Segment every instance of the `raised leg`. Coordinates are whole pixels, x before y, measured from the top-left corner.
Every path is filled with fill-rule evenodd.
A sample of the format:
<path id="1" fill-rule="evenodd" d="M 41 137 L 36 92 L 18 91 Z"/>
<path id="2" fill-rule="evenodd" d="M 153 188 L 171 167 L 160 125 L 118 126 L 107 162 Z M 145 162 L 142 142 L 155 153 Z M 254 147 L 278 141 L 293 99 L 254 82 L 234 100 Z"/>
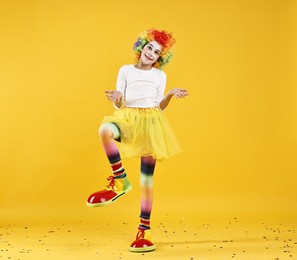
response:
<path id="1" fill-rule="evenodd" d="M 112 169 L 112 175 L 107 178 L 109 182 L 105 189 L 96 192 L 90 195 L 87 201 L 87 205 L 91 207 L 96 207 L 108 205 L 112 203 L 120 197 L 131 190 L 132 187 L 127 178 L 124 167 L 122 165 L 120 154 L 115 141 L 120 139 L 120 132 L 118 127 L 113 123 L 107 123 L 100 126 L 99 130 L 99 134 L 103 147 Z"/>

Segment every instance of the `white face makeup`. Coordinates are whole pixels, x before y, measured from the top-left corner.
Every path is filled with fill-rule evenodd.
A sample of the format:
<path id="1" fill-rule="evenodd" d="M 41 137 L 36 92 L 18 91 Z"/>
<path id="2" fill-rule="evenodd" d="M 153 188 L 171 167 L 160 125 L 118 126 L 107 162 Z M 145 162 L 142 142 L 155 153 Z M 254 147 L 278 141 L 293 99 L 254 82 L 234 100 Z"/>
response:
<path id="1" fill-rule="evenodd" d="M 143 49 L 140 57 L 140 61 L 141 61 L 143 65 L 152 65 L 157 61 L 160 56 L 162 49 L 162 45 L 155 41 L 150 41 L 152 42 L 147 43 Z"/>

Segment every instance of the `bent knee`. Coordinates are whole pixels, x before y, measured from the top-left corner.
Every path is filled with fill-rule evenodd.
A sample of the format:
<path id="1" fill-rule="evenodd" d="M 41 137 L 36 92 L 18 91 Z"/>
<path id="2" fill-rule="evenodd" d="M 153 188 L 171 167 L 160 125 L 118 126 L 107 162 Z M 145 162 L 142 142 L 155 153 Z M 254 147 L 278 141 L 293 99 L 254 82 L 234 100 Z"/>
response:
<path id="1" fill-rule="evenodd" d="M 103 139 L 115 139 L 119 137 L 119 131 L 117 127 L 112 123 L 105 123 L 100 126 L 98 130 L 98 133 L 102 140 Z"/>
<path id="2" fill-rule="evenodd" d="M 102 126 L 101 124 L 98 130 L 98 133 L 100 136 L 105 135 L 109 133 L 112 133 L 110 129 L 108 128 L 106 124 L 102 124 Z"/>

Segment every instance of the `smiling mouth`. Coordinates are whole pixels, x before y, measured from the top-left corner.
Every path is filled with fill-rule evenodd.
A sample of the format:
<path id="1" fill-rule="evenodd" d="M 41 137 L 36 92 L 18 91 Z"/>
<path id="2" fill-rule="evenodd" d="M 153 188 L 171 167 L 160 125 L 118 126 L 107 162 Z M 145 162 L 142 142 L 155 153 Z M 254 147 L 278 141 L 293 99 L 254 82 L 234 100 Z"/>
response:
<path id="1" fill-rule="evenodd" d="M 150 60 L 150 61 L 154 59 L 149 56 L 145 54 L 144 56 L 149 60 Z"/>

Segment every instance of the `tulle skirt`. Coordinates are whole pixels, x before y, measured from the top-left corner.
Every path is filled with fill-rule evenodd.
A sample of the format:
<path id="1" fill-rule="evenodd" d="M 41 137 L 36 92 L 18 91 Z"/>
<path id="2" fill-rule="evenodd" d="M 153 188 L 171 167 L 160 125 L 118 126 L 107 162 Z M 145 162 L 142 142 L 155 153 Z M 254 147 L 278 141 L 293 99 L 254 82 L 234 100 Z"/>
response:
<path id="1" fill-rule="evenodd" d="M 119 149 L 122 157 L 129 157 L 152 156 L 158 160 L 162 160 L 180 152 L 182 152 L 180 146 L 162 110 L 158 108 L 138 108 L 124 107 L 114 111 L 114 115 L 104 117 L 102 124 L 111 122 L 116 124 L 120 130 L 120 138 Z"/>

